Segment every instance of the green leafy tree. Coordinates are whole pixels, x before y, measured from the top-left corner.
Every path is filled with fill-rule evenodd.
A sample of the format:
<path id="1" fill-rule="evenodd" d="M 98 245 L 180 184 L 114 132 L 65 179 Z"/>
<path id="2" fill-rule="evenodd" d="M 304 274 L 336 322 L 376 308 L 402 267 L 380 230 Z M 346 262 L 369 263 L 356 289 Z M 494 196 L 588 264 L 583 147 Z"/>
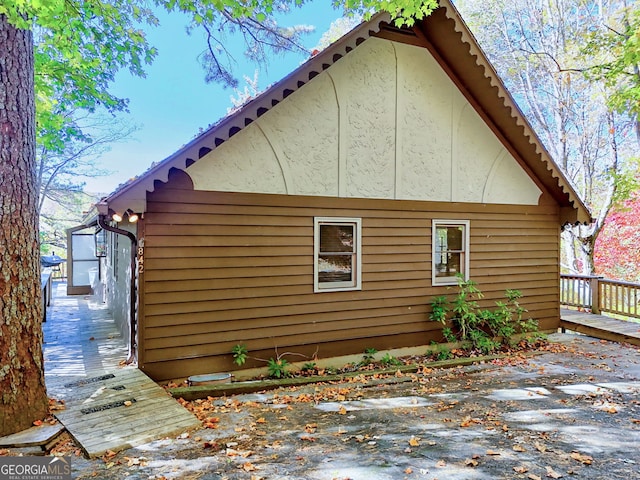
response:
<path id="1" fill-rule="evenodd" d="M 614 14 L 602 21 L 588 36 L 589 40 L 582 50 L 585 55 L 595 60 L 595 64 L 591 65 L 586 71 L 589 77 L 598 80 L 603 80 L 611 92 L 608 100 L 611 107 L 618 112 L 628 112 L 634 119 L 636 136 L 640 144 L 640 7 L 637 2 L 630 3 L 626 0 L 623 0 Z"/>
<path id="2" fill-rule="evenodd" d="M 156 57 L 156 51 L 147 41 L 143 27 L 158 25 L 158 20 L 144 0 L 3 0 L 0 4 L 0 144 L 0 253 L 2 260 L 0 264 L 0 436 L 24 429 L 46 414 L 47 402 L 42 356 L 40 282 L 37 206 L 36 143 L 51 152 L 62 152 L 72 139 L 81 139 L 85 135 L 66 113 L 77 108 L 92 112 L 102 107 L 109 112 L 126 111 L 127 101 L 112 94 L 108 89 L 118 70 L 127 69 L 134 75 L 144 77 L 144 67 Z M 190 16 L 194 26 L 209 27 L 222 20 L 235 25 L 234 19 L 245 18 L 265 25 L 277 6 L 302 6 L 303 0 L 274 1 L 268 0 L 154 0 L 153 4 L 170 12 L 180 11 Z M 429 13 L 436 4 L 435 0 L 404 0 L 395 2 L 367 0 L 354 1 L 334 2 L 356 12 L 370 14 L 372 10 L 384 10 L 408 23 Z M 228 81 L 227 69 L 214 70 L 209 79 Z M 207 48 L 211 54 L 217 52 L 216 48 Z"/>

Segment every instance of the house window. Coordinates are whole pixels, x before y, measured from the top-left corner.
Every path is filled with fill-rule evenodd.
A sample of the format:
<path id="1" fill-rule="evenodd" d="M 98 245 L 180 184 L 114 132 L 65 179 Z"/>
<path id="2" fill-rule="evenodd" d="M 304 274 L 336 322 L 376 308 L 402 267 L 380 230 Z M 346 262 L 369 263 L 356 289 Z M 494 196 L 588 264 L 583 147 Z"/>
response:
<path id="1" fill-rule="evenodd" d="M 470 222 L 463 220 L 433 220 L 432 225 L 432 253 L 432 283 L 435 285 L 456 285 L 458 280 L 457 276 L 461 274 L 464 280 L 468 280 L 469 264 L 469 230 Z"/>
<path id="2" fill-rule="evenodd" d="M 315 217 L 314 222 L 314 292 L 357 290 L 361 288 L 361 219 L 355 218 L 347 218 Z"/>

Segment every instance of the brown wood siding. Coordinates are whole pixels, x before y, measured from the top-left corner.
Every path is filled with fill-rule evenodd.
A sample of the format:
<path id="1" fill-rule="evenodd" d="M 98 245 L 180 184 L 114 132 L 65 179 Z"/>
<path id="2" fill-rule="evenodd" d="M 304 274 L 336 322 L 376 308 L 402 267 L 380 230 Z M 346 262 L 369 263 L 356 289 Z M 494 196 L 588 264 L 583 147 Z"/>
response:
<path id="1" fill-rule="evenodd" d="M 521 206 L 289 196 L 208 192 L 172 189 L 166 185 L 149 194 L 144 223 L 144 272 L 141 276 L 144 307 L 140 323 L 140 367 L 156 380 L 234 369 L 230 350 L 238 343 L 246 344 L 252 357 L 267 358 L 275 356 L 275 349 L 322 357 L 363 352 L 365 348 L 385 349 L 425 344 L 442 339 L 440 324 L 428 321 L 429 303 L 434 296 L 455 293 L 455 289 L 431 286 L 431 219 L 436 218 L 471 220 L 470 274 L 486 296 L 481 305 L 489 307 L 502 298 L 506 288 L 520 289 L 524 295 L 522 303 L 545 329 L 557 328 L 559 321 L 558 309 L 559 255 L 559 209 L 555 206 Z M 313 234 L 314 216 L 362 218 L 362 291 L 313 293 Z M 247 362 L 247 366 L 263 364 Z"/>

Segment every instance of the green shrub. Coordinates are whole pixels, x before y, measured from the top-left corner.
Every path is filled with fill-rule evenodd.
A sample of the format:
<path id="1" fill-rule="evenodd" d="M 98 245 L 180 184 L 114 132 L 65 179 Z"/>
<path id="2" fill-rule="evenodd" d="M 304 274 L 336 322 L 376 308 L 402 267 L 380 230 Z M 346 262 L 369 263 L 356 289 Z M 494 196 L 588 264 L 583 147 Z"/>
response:
<path id="1" fill-rule="evenodd" d="M 374 362 L 375 360 L 375 355 L 378 351 L 374 348 L 369 348 L 365 349 L 364 354 L 361 361 L 360 361 L 358 365 L 361 366 L 365 366 L 370 364 Z"/>
<path id="2" fill-rule="evenodd" d="M 314 372 L 317 370 L 317 366 L 315 362 L 308 362 L 304 364 L 303 364 L 301 368 L 299 369 L 303 372 Z"/>
<path id="3" fill-rule="evenodd" d="M 391 356 L 388 352 L 384 354 L 384 355 L 380 360 L 381 365 L 384 366 L 397 366 L 402 365 L 402 361 L 393 356 Z"/>
<path id="4" fill-rule="evenodd" d="M 245 363 L 248 355 L 248 351 L 246 345 L 242 344 L 237 344 L 232 348 L 232 352 L 234 360 L 233 361 L 236 365 L 241 366 Z"/>
<path id="5" fill-rule="evenodd" d="M 453 355 L 452 354 L 450 350 L 446 347 L 444 346 L 440 346 L 442 347 L 439 347 L 436 354 L 436 358 L 438 361 L 442 361 L 451 359 Z"/>
<path id="6" fill-rule="evenodd" d="M 284 358 L 270 358 L 267 362 L 267 368 L 270 378 L 284 378 L 289 375 L 287 369 L 289 362 Z"/>
<path id="7" fill-rule="evenodd" d="M 458 292 L 451 302 L 444 296 L 434 297 L 431 303 L 432 311 L 429 318 L 446 325 L 447 319 L 451 319 L 452 327 L 444 327 L 442 333 L 447 342 L 461 341 L 464 348 L 474 349 L 486 354 L 493 352 L 503 345 L 511 344 L 514 334 L 533 332 L 537 331 L 537 321 L 530 319 L 524 320 L 523 316 L 527 310 L 519 304 L 519 300 L 522 296 L 521 291 L 509 289 L 505 293 L 506 301 L 498 301 L 494 310 L 480 309 L 478 301 L 484 297 L 476 283 L 458 276 Z"/>

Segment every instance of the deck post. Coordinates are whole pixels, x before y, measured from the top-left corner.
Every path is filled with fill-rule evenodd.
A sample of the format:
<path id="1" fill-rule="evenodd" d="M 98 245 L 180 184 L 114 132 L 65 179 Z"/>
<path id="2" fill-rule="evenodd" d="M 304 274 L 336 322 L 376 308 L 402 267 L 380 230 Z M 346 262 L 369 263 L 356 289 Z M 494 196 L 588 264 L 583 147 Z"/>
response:
<path id="1" fill-rule="evenodd" d="M 600 314 L 600 305 L 599 284 L 599 280 L 605 277 L 593 276 L 590 279 L 591 303 L 591 309 L 593 314 Z"/>

